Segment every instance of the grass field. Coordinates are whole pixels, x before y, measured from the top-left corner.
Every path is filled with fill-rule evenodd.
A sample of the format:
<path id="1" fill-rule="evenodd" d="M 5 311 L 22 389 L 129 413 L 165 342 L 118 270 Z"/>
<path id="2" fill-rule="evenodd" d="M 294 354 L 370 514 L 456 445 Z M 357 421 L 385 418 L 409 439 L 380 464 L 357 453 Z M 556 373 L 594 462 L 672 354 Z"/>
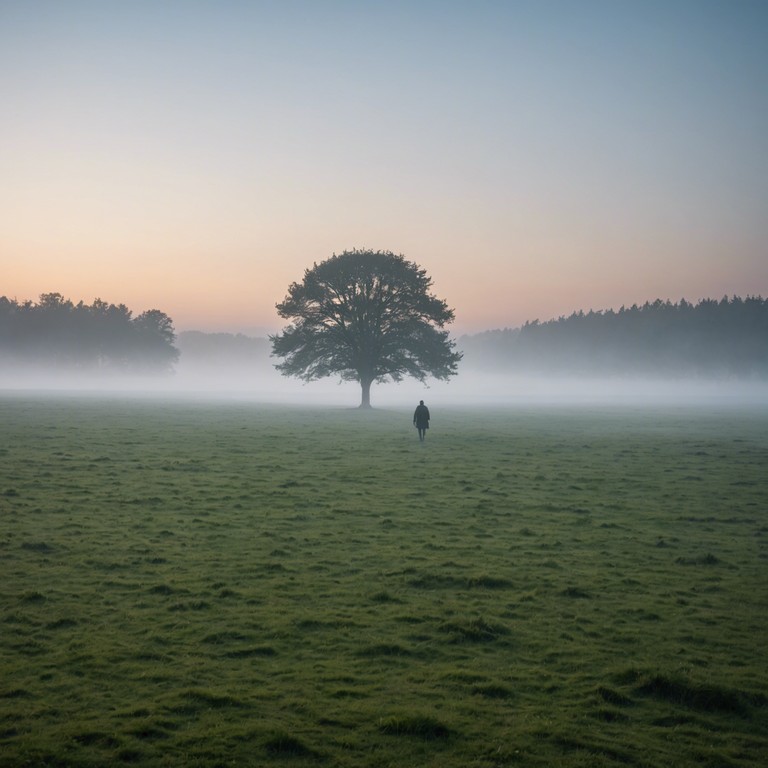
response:
<path id="1" fill-rule="evenodd" d="M 136 764 L 166 766 L 292 765 L 375 766 L 765 766 L 768 762 L 768 411 L 762 410 L 543 408 L 436 412 L 426 444 L 419 444 L 407 410 L 306 409 L 252 404 L 6 396 L 0 402 L 0 766 Z"/>

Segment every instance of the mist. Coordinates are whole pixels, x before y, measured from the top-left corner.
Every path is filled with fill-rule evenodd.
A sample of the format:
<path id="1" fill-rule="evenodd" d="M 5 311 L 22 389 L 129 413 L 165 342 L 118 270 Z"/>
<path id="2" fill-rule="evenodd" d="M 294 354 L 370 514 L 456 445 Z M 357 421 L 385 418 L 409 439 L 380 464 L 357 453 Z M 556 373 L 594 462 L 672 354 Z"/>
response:
<path id="1" fill-rule="evenodd" d="M 447 382 L 430 380 L 424 384 L 414 380 L 373 384 L 371 399 L 374 408 L 412 408 L 422 399 L 431 407 L 510 407 L 530 405 L 609 405 L 625 407 L 661 405 L 696 406 L 768 406 L 768 381 L 759 378 L 604 375 L 574 375 L 500 371 L 496 372 L 480 371 L 462 364 L 457 375 Z M 162 375 L 132 375 L 109 372 L 62 371 L 46 366 L 4 367 L 0 373 L 0 389 L 6 393 L 73 394 L 84 396 L 117 396 L 249 401 L 256 403 L 304 406 L 355 408 L 360 404 L 360 386 L 355 382 L 344 382 L 331 378 L 307 383 L 280 375 L 273 367 L 274 359 L 231 359 L 205 360 L 182 355 L 173 373 Z"/>
<path id="2" fill-rule="evenodd" d="M 414 408 L 420 399 L 433 406 L 466 407 L 563 404 L 586 405 L 768 405 L 768 373 L 764 334 L 746 310 L 764 317 L 768 306 L 763 300 L 731 301 L 700 307 L 732 318 L 719 324 L 739 332 L 720 335 L 701 323 L 699 332 L 693 335 L 691 318 L 703 313 L 692 306 L 655 304 L 618 314 L 578 315 L 559 321 L 460 337 L 454 341 L 463 355 L 457 374 L 448 381 L 428 380 L 425 384 L 412 379 L 374 384 L 371 394 L 373 408 Z M 355 408 L 361 403 L 360 385 L 334 377 L 307 383 L 277 373 L 270 339 L 239 334 L 187 331 L 179 333 L 165 353 L 174 364 L 149 372 L 136 365 L 127 369 L 122 360 L 102 362 L 62 355 L 61 348 L 42 343 L 20 355 L 0 357 L 0 389 L 10 391 L 176 397 L 181 398 L 232 399 L 268 403 Z M 665 312 L 663 337 L 649 321 Z M 681 316 L 688 318 L 683 332 L 673 332 Z M 606 325 L 613 330 L 613 337 L 605 332 Z"/>

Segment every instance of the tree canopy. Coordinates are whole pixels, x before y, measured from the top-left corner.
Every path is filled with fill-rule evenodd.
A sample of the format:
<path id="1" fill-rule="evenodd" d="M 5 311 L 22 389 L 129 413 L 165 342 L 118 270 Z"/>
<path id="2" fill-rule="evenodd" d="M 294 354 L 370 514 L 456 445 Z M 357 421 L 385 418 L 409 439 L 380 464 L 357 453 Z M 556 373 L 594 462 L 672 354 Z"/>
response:
<path id="1" fill-rule="evenodd" d="M 30 364 L 66 370 L 105 370 L 125 372 L 166 372 L 180 356 L 174 344 L 175 334 L 171 318 L 156 308 L 135 316 L 124 304 L 114 305 L 97 298 L 91 306 L 81 302 L 75 304 L 58 293 L 41 294 L 37 303 L 28 300 L 21 302 L 0 295 L 0 356 L 10 365 Z"/>
<path id="2" fill-rule="evenodd" d="M 292 283 L 284 300 L 276 306 L 279 316 L 292 322 L 281 333 L 270 337 L 274 355 L 284 360 L 275 366 L 281 373 L 309 381 L 337 374 L 342 380 L 359 381 L 362 391 L 361 407 L 370 407 L 370 387 L 373 382 L 399 381 L 408 376 L 423 382 L 427 377 L 445 380 L 456 373 L 461 354 L 454 351 L 455 344 L 443 327 L 453 321 L 454 314 L 447 304 L 430 293 L 432 281 L 424 269 L 391 251 L 354 250 L 336 255 L 306 270 L 302 283 Z"/>

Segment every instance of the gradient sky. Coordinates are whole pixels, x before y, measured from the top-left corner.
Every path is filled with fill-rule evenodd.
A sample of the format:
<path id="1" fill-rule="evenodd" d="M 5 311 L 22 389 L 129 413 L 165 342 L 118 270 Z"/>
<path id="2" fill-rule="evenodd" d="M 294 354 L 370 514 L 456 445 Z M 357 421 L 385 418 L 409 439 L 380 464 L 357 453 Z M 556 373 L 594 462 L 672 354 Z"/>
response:
<path id="1" fill-rule="evenodd" d="M 0 295 L 32 300 L 56 290 L 73 300 L 123 302 L 137 313 L 153 307 L 169 313 L 178 329 L 256 331 L 281 327 L 274 306 L 313 263 L 355 246 L 394 251 L 428 269 L 436 294 L 456 309 L 455 333 L 519 325 L 526 320 L 651 301 L 768 293 L 768 3 L 763 0 L 537 0 L 518 2 L 276 0 L 272 2 L 0 0 Z"/>

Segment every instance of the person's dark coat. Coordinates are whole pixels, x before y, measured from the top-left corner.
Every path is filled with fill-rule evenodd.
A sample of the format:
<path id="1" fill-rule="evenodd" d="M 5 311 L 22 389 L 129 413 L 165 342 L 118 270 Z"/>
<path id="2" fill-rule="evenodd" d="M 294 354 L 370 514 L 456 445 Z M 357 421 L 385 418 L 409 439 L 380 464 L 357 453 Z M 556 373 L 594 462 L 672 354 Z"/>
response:
<path id="1" fill-rule="evenodd" d="M 419 429 L 428 429 L 429 427 L 430 414 L 426 405 L 421 404 L 416 407 L 413 418 L 415 426 Z"/>

